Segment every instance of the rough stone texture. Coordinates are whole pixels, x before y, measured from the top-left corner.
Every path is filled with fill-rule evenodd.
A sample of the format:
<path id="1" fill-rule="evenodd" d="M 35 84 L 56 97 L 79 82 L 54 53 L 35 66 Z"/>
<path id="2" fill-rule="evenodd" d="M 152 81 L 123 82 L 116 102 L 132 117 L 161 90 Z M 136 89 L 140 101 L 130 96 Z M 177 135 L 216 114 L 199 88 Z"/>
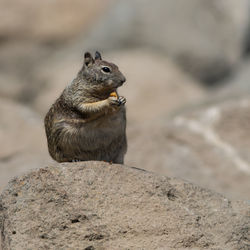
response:
<path id="1" fill-rule="evenodd" d="M 122 87 L 118 89 L 119 93 L 127 98 L 127 111 L 129 123 L 138 122 L 144 122 L 149 119 L 154 119 L 164 114 L 167 114 L 185 105 L 196 103 L 206 96 L 206 91 L 194 80 L 189 76 L 181 71 L 177 66 L 172 63 L 166 58 L 156 54 L 149 50 L 126 50 L 112 53 L 103 53 L 103 59 L 116 63 L 119 67 L 126 77 L 127 81 Z M 36 73 L 37 79 L 47 85 L 40 91 L 34 101 L 34 106 L 40 113 L 44 115 L 52 104 L 69 82 L 71 82 L 82 65 L 82 60 L 79 55 L 79 51 L 74 53 L 67 51 L 68 52 L 50 58 Z M 51 69 L 53 66 L 53 72 Z"/>
<path id="2" fill-rule="evenodd" d="M 98 24 L 92 28 L 88 38 L 84 43 L 87 47 L 109 49 L 137 46 L 148 46 L 168 54 L 178 62 L 184 68 L 200 79 L 209 82 L 215 81 L 228 74 L 239 60 L 244 49 L 244 42 L 248 32 L 249 18 L 249 0 L 243 0 L 239 1 L 231 0 L 191 0 L 187 1 L 179 0 L 166 0 L 146 1 L 138 0 L 122 1 L 122 0 L 115 4 Z"/>
<path id="3" fill-rule="evenodd" d="M 105 6 L 103 1 L 99 0 L 71 0 L 70 2 L 66 0 L 56 0 L 52 1 L 48 0 L 39 1 L 25 0 L 2 0 L 0 3 L 0 16 L 1 20 L 0 27 L 0 42 L 11 39 L 32 39 L 44 42 L 56 42 L 60 40 L 68 39 L 74 37 L 87 28 L 90 23 L 96 18 L 103 8 Z"/>
<path id="4" fill-rule="evenodd" d="M 32 112 L 29 108 L 0 97 L 0 112 L 1 116 L 0 123 L 0 139 L 1 143 L 0 148 L 0 191 L 5 186 L 10 178 L 28 169 L 44 166 L 47 162 L 51 162 L 48 155 L 44 129 L 42 120 L 36 113 Z"/>
<path id="5" fill-rule="evenodd" d="M 129 128 L 128 135 L 128 140 L 129 146 L 127 155 L 125 159 L 126 164 L 133 165 L 152 171 L 170 176 L 174 176 L 186 179 L 200 185 L 223 193 L 230 197 L 235 198 L 250 199 L 250 135 L 249 131 L 250 117 L 250 98 L 247 96 L 236 99 L 206 106 L 195 111 L 187 111 L 172 118 L 171 121 L 163 120 L 157 122 L 153 121 L 141 126 Z"/>
<path id="6" fill-rule="evenodd" d="M 223 250 L 249 249 L 250 245 L 249 231 L 250 225 L 250 207 L 247 203 L 231 201 L 222 196 L 179 179 L 172 179 L 130 167 L 99 162 L 62 164 L 38 169 L 12 180 L 1 196 L 0 217 L 3 250 L 8 249 L 109 249 L 209 249 Z"/>

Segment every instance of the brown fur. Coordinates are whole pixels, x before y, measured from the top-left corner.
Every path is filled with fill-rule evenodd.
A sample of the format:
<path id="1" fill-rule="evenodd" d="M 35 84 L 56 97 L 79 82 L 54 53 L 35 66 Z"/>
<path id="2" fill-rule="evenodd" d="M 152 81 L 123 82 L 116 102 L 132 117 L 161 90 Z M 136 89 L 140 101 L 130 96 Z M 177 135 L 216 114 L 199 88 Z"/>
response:
<path id="1" fill-rule="evenodd" d="M 117 163 L 123 163 L 125 154 L 127 149 L 126 132 L 126 123 L 125 98 L 111 94 L 120 86 L 125 82 L 125 78 L 116 65 L 102 60 L 100 53 L 96 52 L 95 60 L 88 51 L 85 55 L 84 65 L 77 76 L 70 85 L 67 86 L 61 95 L 51 107 L 45 118 L 45 127 L 47 138 L 49 152 L 52 158 L 59 162 L 64 162 L 94 160 L 100 160 Z M 105 72 L 108 68 L 111 72 Z"/>

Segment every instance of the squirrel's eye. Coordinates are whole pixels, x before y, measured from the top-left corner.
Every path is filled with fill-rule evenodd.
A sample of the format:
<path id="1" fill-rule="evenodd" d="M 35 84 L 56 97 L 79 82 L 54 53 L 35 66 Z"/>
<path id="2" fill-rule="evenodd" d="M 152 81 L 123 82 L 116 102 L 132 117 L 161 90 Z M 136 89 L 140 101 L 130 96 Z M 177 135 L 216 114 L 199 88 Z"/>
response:
<path id="1" fill-rule="evenodd" d="M 106 73 L 112 72 L 111 71 L 109 67 L 108 67 L 102 67 L 102 71 Z"/>

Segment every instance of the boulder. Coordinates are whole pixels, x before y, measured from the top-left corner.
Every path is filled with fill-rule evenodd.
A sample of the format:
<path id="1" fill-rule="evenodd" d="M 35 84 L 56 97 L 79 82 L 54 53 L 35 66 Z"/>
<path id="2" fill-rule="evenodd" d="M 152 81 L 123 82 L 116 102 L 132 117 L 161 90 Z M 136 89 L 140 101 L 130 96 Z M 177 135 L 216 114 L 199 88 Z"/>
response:
<path id="1" fill-rule="evenodd" d="M 248 95 L 237 99 L 221 101 L 220 103 L 206 104 L 192 111 L 184 111 L 168 120 L 164 120 L 152 121 L 142 126 L 134 126 L 128 129 L 128 152 L 125 159 L 126 164 L 133 165 L 162 174 L 183 178 L 203 186 L 225 194 L 229 197 L 240 199 L 250 199 L 249 193 L 250 187 L 250 135 L 249 131 L 250 117 L 250 100 Z"/>
<path id="2" fill-rule="evenodd" d="M 10 178 L 18 174 L 20 174 L 29 169 L 40 167 L 51 161 L 48 155 L 43 122 L 39 115 L 29 109 L 28 107 L 18 104 L 6 99 L 0 98 L 0 111 L 1 115 L 0 124 L 0 139 L 1 143 L 0 158 L 0 191 L 5 186 Z"/>
<path id="3" fill-rule="evenodd" d="M 204 249 L 222 250 L 249 249 L 249 232 L 250 222 L 249 217 L 250 205 L 244 202 L 231 201 L 223 196 L 179 179 L 172 179 L 135 168 L 101 162 L 84 162 L 80 163 L 57 164 L 34 170 L 24 175 L 14 178 L 2 194 L 0 200 L 0 225 L 2 233 L 2 250 L 9 249 L 110 249 Z"/>
<path id="4" fill-rule="evenodd" d="M 120 0 L 110 8 L 106 15 L 102 18 L 92 28 L 88 36 L 84 35 L 83 44 L 91 48 L 108 49 L 132 47 L 149 47 L 161 52 L 163 54 L 168 54 L 186 70 L 190 72 L 199 79 L 208 83 L 216 81 L 228 75 L 233 69 L 236 64 L 240 61 L 241 55 L 245 48 L 245 40 L 248 34 L 249 18 L 249 0 L 236 1 L 232 0 L 212 0 L 208 1 L 204 0 L 192 0 L 186 1 L 178 0 L 174 1 L 170 0 L 159 0 L 155 1 L 145 0 L 134 0 L 124 1 Z"/>

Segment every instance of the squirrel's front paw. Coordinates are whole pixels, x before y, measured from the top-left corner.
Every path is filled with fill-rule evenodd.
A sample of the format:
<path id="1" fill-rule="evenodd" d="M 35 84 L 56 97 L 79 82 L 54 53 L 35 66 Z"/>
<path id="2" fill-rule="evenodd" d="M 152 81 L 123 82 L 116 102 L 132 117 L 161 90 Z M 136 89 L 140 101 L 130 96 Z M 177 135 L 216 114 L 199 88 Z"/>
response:
<path id="1" fill-rule="evenodd" d="M 120 105 L 124 105 L 126 102 L 126 98 L 122 96 L 120 96 L 119 95 L 118 100 L 120 104 Z"/>
<path id="2" fill-rule="evenodd" d="M 125 104 L 126 103 L 126 99 L 124 97 L 120 96 L 117 98 L 111 97 L 110 96 L 109 101 L 112 106 L 120 106 Z"/>

